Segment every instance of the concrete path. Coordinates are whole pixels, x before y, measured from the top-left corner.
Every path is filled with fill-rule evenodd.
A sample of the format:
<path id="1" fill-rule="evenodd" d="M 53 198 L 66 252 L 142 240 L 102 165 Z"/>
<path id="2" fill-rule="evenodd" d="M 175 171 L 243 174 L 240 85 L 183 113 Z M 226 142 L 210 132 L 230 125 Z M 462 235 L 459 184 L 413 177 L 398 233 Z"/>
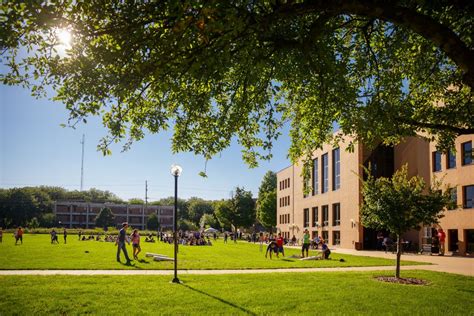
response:
<path id="1" fill-rule="evenodd" d="M 474 258 L 443 256 L 416 255 L 414 254 L 403 254 L 401 260 L 405 260 L 428 263 L 432 265 L 401 266 L 401 270 L 427 270 L 452 273 L 470 276 L 474 276 Z M 279 269 L 257 269 L 235 270 L 178 270 L 178 274 L 183 275 L 230 274 L 248 274 L 271 273 L 283 273 L 294 272 L 298 273 L 311 272 L 357 271 L 369 271 L 394 270 L 395 266 L 378 266 L 374 267 L 322 268 L 301 268 Z M 0 275 L 172 275 L 174 270 L 0 270 Z M 397 258 L 395 254 L 372 251 L 357 251 L 349 249 L 334 249 L 333 252 L 363 256 L 378 257 L 393 259 Z"/>
<path id="2" fill-rule="evenodd" d="M 452 273 L 470 276 L 474 276 L 474 258 L 470 257 L 442 256 L 438 256 L 422 255 L 409 253 L 407 254 L 402 254 L 401 260 L 429 263 L 433 265 L 414 266 L 413 269 L 419 269 Z M 376 257 L 392 259 L 396 260 L 396 254 L 388 253 L 381 251 L 358 251 L 351 249 L 335 249 L 334 252 L 354 255 Z M 401 268 L 405 271 L 408 267 L 406 266 Z"/>

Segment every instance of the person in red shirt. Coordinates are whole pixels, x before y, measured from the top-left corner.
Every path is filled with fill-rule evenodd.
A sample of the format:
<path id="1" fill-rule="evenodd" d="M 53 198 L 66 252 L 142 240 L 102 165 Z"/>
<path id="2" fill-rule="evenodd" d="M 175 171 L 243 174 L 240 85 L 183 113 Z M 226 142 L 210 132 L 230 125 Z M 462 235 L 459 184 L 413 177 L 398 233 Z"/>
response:
<path id="1" fill-rule="evenodd" d="M 277 247 L 278 251 L 277 253 L 277 257 L 279 257 L 279 253 L 283 253 L 282 254 L 284 258 L 284 247 L 283 249 L 284 240 L 280 233 L 278 233 L 278 237 L 276 239 Z"/>
<path id="2" fill-rule="evenodd" d="M 15 235 L 16 239 L 15 246 L 20 239 L 21 245 L 23 242 L 23 231 L 21 227 L 19 227 L 18 230 L 17 230 Z"/>
<path id="3" fill-rule="evenodd" d="M 438 236 L 440 247 L 439 252 L 440 250 L 439 255 L 444 256 L 445 250 L 445 244 L 446 234 L 441 227 L 440 229 L 439 227 L 438 232 Z"/>

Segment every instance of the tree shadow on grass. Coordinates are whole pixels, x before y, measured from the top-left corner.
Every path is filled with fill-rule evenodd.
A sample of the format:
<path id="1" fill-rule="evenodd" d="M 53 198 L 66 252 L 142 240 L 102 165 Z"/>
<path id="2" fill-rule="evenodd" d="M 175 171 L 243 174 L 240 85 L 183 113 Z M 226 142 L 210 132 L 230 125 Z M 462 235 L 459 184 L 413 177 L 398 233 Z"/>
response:
<path id="1" fill-rule="evenodd" d="M 249 310 L 235 304 L 213 295 L 205 292 L 201 290 L 197 289 L 185 284 L 181 283 L 179 284 L 191 290 L 196 292 L 214 299 L 225 304 L 235 308 L 250 315 L 257 315 L 257 314 Z"/>

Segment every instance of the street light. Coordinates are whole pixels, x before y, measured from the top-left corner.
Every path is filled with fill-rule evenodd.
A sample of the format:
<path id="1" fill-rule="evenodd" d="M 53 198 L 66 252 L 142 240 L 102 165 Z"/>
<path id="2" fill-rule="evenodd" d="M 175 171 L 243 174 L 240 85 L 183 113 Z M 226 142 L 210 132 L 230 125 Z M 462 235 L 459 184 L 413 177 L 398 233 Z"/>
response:
<path id="1" fill-rule="evenodd" d="M 175 191 L 174 212 L 174 223 L 173 228 L 174 250 L 174 279 L 173 277 L 172 283 L 180 283 L 180 281 L 177 276 L 177 252 L 178 247 L 177 234 L 177 196 L 178 182 L 178 178 L 181 174 L 182 170 L 182 167 L 174 163 L 171 167 L 171 174 L 174 176 L 175 180 Z"/>

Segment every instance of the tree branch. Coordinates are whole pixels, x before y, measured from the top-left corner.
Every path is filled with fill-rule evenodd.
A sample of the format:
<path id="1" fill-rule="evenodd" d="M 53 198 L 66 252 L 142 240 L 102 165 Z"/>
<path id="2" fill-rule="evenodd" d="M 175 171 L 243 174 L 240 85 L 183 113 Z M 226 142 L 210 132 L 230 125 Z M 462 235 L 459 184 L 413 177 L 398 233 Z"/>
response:
<path id="1" fill-rule="evenodd" d="M 316 0 L 296 4 L 291 3 L 279 6 L 276 11 L 277 15 L 289 16 L 294 15 L 305 15 L 311 13 L 319 13 L 324 12 L 333 16 L 337 16 L 343 14 L 354 14 L 388 21 L 407 28 L 420 35 L 431 42 L 444 52 L 464 73 L 463 79 L 466 84 L 474 89 L 474 50 L 468 47 L 454 31 L 432 18 L 407 7 L 402 7 L 397 1 L 381 0 L 334 0 L 330 1 L 324 0 Z"/>

